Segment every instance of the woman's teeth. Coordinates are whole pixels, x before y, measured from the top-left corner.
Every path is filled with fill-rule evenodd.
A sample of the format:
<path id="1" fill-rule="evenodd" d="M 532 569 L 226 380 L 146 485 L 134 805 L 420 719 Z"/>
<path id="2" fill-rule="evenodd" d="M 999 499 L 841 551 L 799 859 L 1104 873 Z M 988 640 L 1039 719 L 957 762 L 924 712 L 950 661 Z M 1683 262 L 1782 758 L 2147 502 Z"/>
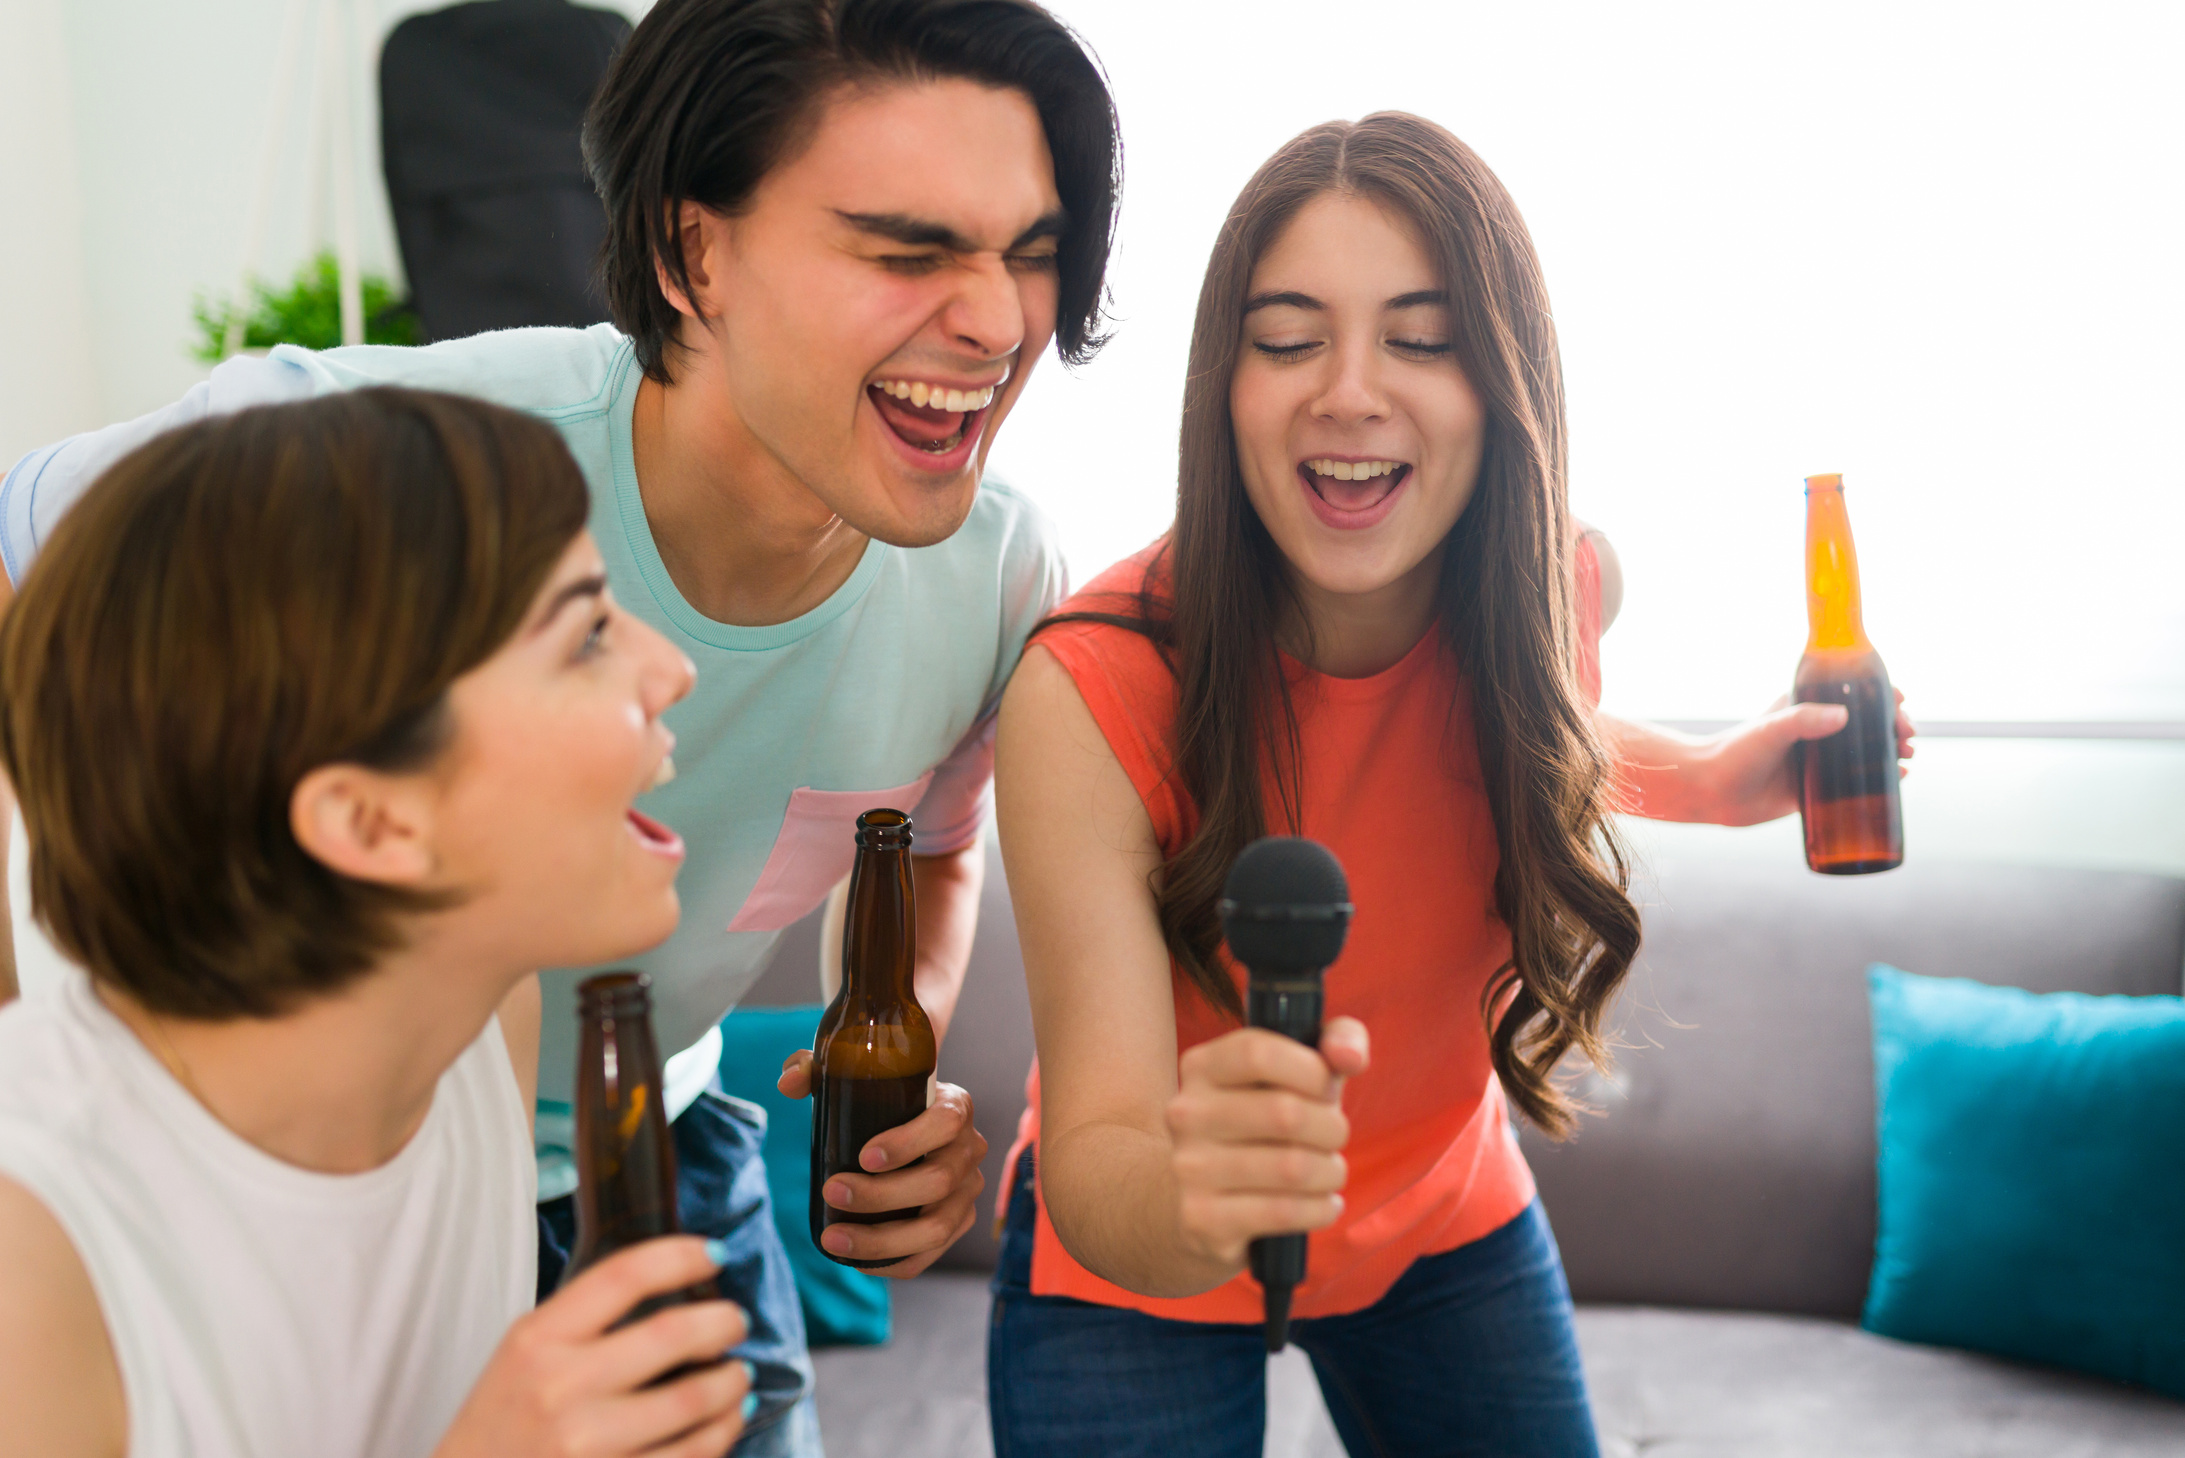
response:
<path id="1" fill-rule="evenodd" d="M 1327 459 L 1315 459 L 1305 462 L 1307 469 L 1317 475 L 1345 481 L 1366 480 L 1379 476 L 1393 474 L 1403 463 L 1386 460 L 1350 462 Z"/>
<path id="2" fill-rule="evenodd" d="M 672 755 L 663 757 L 656 769 L 654 777 L 647 790 L 657 790 L 672 782 L 676 776 L 676 769 Z"/>
<path id="3" fill-rule="evenodd" d="M 884 380 L 876 383 L 876 388 L 896 399 L 905 400 L 915 407 L 954 413 L 979 411 L 987 407 L 995 396 L 994 386 L 970 390 L 952 389 L 919 381 Z"/>

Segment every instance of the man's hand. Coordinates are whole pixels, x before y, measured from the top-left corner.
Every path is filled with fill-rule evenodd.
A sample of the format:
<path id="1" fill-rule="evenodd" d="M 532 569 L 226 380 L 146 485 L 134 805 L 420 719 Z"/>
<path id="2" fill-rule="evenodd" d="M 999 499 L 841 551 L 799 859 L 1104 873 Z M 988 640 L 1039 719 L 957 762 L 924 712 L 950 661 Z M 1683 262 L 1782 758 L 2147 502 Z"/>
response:
<path id="1" fill-rule="evenodd" d="M 1179 1060 L 1179 1089 L 1166 1110 L 1182 1232 L 1197 1254 L 1233 1271 L 1242 1268 L 1250 1241 L 1259 1236 L 1324 1229 L 1339 1218 L 1348 1169 L 1342 1153 L 1351 1131 L 1340 1100 L 1346 1078 L 1365 1072 L 1371 1058 L 1367 1031 L 1358 1020 L 1342 1016 L 1327 1023 L 1318 1050 L 1264 1029 L 1242 1028 L 1192 1047 Z"/>
<path id="2" fill-rule="evenodd" d="M 838 1224 L 828 1227 L 821 1240 L 828 1253 L 863 1261 L 890 1261 L 872 1273 L 897 1279 L 919 1275 L 969 1230 L 975 1218 L 975 1203 L 985 1184 L 980 1168 L 988 1143 L 972 1125 L 972 1099 L 962 1087 L 940 1082 L 932 1105 L 916 1118 L 869 1141 L 859 1157 L 864 1173 L 844 1173 L 830 1178 L 821 1195 L 830 1207 L 855 1212 L 918 1211 L 910 1218 L 869 1225 Z M 812 1053 L 801 1049 L 785 1062 L 777 1087 L 788 1098 L 810 1096 Z"/>
<path id="3" fill-rule="evenodd" d="M 731 1302 L 708 1301 L 670 1307 L 621 1330 L 614 1327 L 639 1301 L 711 1280 L 717 1268 L 697 1237 L 672 1237 L 647 1242 L 603 1260 L 512 1326 L 436 1451 L 435 1458 L 497 1458 L 511 1454 L 596 1458 L 722 1458 L 741 1431 L 752 1376 L 745 1363 L 718 1360 L 748 1333 L 745 1314 Z M 646 1385 L 690 1362 L 714 1364 L 657 1387 Z"/>

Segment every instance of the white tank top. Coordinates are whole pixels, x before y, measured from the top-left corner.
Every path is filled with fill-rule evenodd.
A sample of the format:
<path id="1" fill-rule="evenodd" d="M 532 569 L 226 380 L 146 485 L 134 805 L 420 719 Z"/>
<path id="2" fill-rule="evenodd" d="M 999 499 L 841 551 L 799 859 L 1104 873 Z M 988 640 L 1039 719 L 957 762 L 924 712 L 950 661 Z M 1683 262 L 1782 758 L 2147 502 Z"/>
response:
<path id="1" fill-rule="evenodd" d="M 536 1278 L 533 1153 L 524 1109 L 497 1018 L 442 1076 L 426 1120 L 394 1160 L 362 1175 L 325 1175 L 286 1165 L 243 1141 L 205 1111 L 74 973 L 58 987 L 0 1010 L 0 1172 L 34 1193 L 60 1222 L 88 1272 L 121 1370 L 132 1458 L 423 1458 L 443 1434 L 511 1322 L 532 1305 Z"/>

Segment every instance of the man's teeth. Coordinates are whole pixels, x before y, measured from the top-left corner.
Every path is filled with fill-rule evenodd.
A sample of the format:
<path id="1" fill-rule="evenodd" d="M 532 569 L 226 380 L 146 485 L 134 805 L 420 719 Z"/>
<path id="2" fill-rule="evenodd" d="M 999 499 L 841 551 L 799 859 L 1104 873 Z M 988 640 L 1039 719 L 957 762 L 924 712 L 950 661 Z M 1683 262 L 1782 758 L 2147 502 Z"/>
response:
<path id="1" fill-rule="evenodd" d="M 908 400 L 914 407 L 929 408 L 953 413 L 972 412 L 987 408 L 996 393 L 994 387 L 965 390 L 947 388 L 918 381 L 884 380 L 876 383 L 878 388 L 894 398 Z"/>
<path id="2" fill-rule="evenodd" d="M 1402 466 L 1400 462 L 1386 460 L 1359 462 L 1349 462 L 1326 459 L 1314 459 L 1304 463 L 1314 474 L 1339 480 L 1367 480 L 1378 476 L 1391 474 Z"/>
<path id="3" fill-rule="evenodd" d="M 652 782 L 648 788 L 655 791 L 673 781 L 676 776 L 676 769 L 672 755 L 663 757 L 657 768 Z"/>

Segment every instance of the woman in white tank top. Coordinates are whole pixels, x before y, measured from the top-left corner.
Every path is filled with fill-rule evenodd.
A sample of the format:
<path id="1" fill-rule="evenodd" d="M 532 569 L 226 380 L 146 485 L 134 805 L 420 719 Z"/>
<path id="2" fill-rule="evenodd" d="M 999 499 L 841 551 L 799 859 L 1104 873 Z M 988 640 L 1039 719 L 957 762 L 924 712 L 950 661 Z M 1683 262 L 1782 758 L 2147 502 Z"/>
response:
<path id="1" fill-rule="evenodd" d="M 412 392 L 370 391 L 204 421 L 153 441 L 114 467 L 59 526 L 0 625 L 0 753 L 30 829 L 34 913 L 86 972 L 0 1018 L 0 1458 L 396 1458 L 544 1452 L 721 1455 L 737 1434 L 749 1375 L 730 1361 L 652 1388 L 667 1370 L 717 1357 L 743 1336 L 742 1314 L 726 1302 L 690 1304 L 615 1330 L 638 1299 L 706 1279 L 714 1265 L 697 1239 L 659 1240 L 601 1264 L 536 1310 L 530 1097 L 538 1049 L 535 968 L 630 955 L 673 930 L 680 841 L 631 805 L 668 772 L 663 711 L 689 690 L 689 663 L 607 596 L 577 471 L 551 428 L 488 404 Z"/>

